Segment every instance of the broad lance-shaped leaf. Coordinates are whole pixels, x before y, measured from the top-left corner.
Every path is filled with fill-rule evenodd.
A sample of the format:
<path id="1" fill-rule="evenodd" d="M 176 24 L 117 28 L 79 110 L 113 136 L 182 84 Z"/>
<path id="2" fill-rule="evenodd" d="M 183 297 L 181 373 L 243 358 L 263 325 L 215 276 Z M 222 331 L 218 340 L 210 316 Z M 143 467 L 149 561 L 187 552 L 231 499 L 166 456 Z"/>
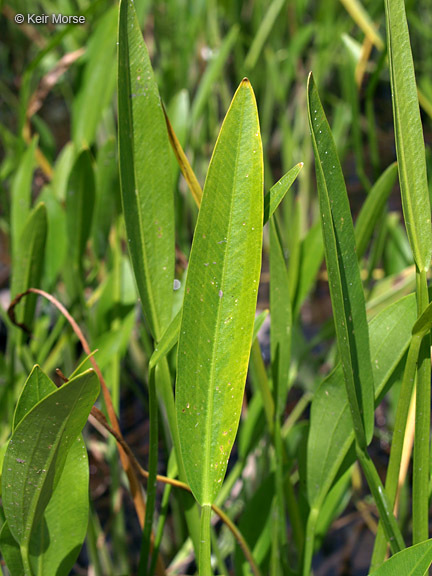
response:
<path id="1" fill-rule="evenodd" d="M 222 483 L 238 425 L 251 344 L 261 263 L 263 208 L 263 161 L 259 124 L 255 98 L 249 82 L 245 78 L 237 90 L 220 132 L 209 168 L 192 246 L 187 277 L 178 352 L 178 374 L 176 392 L 176 407 L 183 459 L 189 484 L 200 505 L 212 503 Z"/>
<path id="2" fill-rule="evenodd" d="M 41 518 L 51 496 L 59 481 L 69 451 L 85 424 L 91 408 L 99 393 L 99 383 L 95 373 L 90 369 L 48 395 L 26 414 L 17 426 L 9 443 L 3 464 L 2 489 L 4 512 L 11 532 L 23 551 L 27 551 L 33 529 Z"/>
<path id="3" fill-rule="evenodd" d="M 316 392 L 311 407 L 311 417 L 307 453 L 307 488 L 309 505 L 320 507 L 335 479 L 342 464 L 354 442 L 354 435 L 349 407 L 346 397 L 340 394 L 344 376 L 342 368 L 339 363 L 334 371 L 321 383 Z M 369 326 L 370 335 L 371 360 L 375 381 L 377 402 L 382 395 L 388 381 L 407 349 L 411 338 L 411 329 L 416 317 L 416 303 L 414 295 L 410 295 L 389 306 L 372 319 Z"/>
<path id="4" fill-rule="evenodd" d="M 429 569 L 432 563 L 432 539 L 405 549 L 393 556 L 388 560 L 377 570 L 370 574 L 370 576 L 392 576 L 396 575 L 413 576 L 424 576 L 429 573 Z"/>
<path id="5" fill-rule="evenodd" d="M 368 327 L 366 319 L 365 302 L 356 253 L 354 232 L 344 179 L 333 138 L 311 73 L 308 82 L 308 113 L 315 159 L 321 218 L 326 260 L 329 278 L 329 285 L 335 323 L 338 345 L 345 377 L 345 383 L 357 439 L 361 448 L 365 448 L 372 438 L 374 421 L 374 384 L 370 360 Z"/>
<path id="6" fill-rule="evenodd" d="M 118 94 L 120 175 L 123 209 L 130 253 L 139 294 L 153 337 L 159 340 L 171 320 L 175 255 L 173 185 L 169 157 L 171 152 L 159 95 L 147 49 L 143 39 L 133 5 L 129 0 L 122 0 L 120 7 Z"/>
<path id="7" fill-rule="evenodd" d="M 30 561 L 34 573 L 63 575 L 67 576 L 76 560 L 86 535 L 88 522 L 89 500 L 88 496 L 89 470 L 87 453 L 82 435 L 79 434 L 69 451 L 58 483 L 52 494 L 41 520 L 33 530 L 29 545 L 30 553 Z M 58 389 L 55 385 L 36 364 L 24 385 L 15 410 L 13 430 L 33 407 L 51 393 Z M 6 528 L 3 528 L 0 537 L 0 547 L 12 576 L 23 574 L 20 548 L 10 532 L 6 522 Z"/>
<path id="8" fill-rule="evenodd" d="M 432 245 L 431 220 L 431 209 L 428 191 L 424 142 L 418 101 L 416 84 L 404 0 L 386 0 L 388 53 L 389 59 L 395 132 L 395 139 L 404 219 L 411 248 L 419 271 L 427 271 L 430 265 Z"/>

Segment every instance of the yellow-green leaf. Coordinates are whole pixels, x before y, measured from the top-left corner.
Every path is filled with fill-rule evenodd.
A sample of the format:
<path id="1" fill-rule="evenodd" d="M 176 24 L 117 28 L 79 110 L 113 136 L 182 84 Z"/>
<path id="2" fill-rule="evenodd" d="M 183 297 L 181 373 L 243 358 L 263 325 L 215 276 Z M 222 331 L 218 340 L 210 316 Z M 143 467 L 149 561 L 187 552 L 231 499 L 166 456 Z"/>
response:
<path id="1" fill-rule="evenodd" d="M 261 262 L 263 207 L 263 164 L 259 122 L 254 94 L 248 80 L 244 79 L 237 90 L 220 132 L 208 171 L 202 202 L 194 235 L 186 284 L 178 352 L 178 375 L 176 393 L 176 406 L 182 453 L 188 481 L 198 502 L 203 505 L 211 504 L 221 486 L 238 426 L 252 338 Z"/>

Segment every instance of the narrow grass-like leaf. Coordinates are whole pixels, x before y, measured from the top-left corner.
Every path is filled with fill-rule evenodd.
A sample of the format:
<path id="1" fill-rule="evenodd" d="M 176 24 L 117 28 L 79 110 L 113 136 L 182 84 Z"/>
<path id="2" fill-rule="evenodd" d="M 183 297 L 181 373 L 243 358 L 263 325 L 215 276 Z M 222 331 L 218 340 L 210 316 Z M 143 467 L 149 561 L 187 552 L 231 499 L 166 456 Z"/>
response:
<path id="1" fill-rule="evenodd" d="M 139 26 L 133 4 L 128 0 L 122 0 L 120 7 L 119 34 L 118 106 L 119 110 L 119 147 L 122 200 L 129 247 L 136 281 L 144 312 L 154 338 L 159 339 L 171 320 L 175 258 L 174 229 L 174 207 L 172 175 L 169 166 L 170 147 L 159 95 L 148 53 Z"/>
<path id="2" fill-rule="evenodd" d="M 45 287 L 49 287 L 54 284 L 60 272 L 64 269 L 68 246 L 68 239 L 65 233 L 66 227 L 66 215 L 63 204 L 58 200 L 56 189 L 46 186 L 43 190 L 38 199 L 45 204 L 47 213 L 47 233 L 45 249 L 44 276 L 44 283 Z"/>
<path id="3" fill-rule="evenodd" d="M 84 426 L 91 408 L 99 392 L 99 383 L 94 371 L 87 371 L 67 383 L 47 396 L 32 409 L 20 422 L 14 432 L 7 450 L 3 466 L 2 484 L 3 504 L 6 517 L 11 532 L 20 545 L 26 570 L 28 569 L 29 544 L 33 529 L 41 519 L 54 489 L 57 485 L 69 451 Z"/>
<path id="4" fill-rule="evenodd" d="M 404 0 L 386 0 L 387 36 L 395 133 L 396 150 L 399 167 L 399 176 L 405 225 L 417 268 L 416 288 L 419 316 L 428 305 L 427 272 L 430 266 L 432 248 L 431 209 L 427 181 L 426 162 L 423 135 L 411 49 Z M 421 345 L 418 363 L 413 476 L 413 542 L 417 543 L 429 538 L 429 518 L 428 509 L 430 472 L 430 410 L 423 409 L 431 403 L 430 379 L 431 375 L 430 358 L 430 338 L 426 338 Z"/>
<path id="5" fill-rule="evenodd" d="M 368 243 L 372 234 L 373 230 L 382 214 L 383 209 L 395 183 L 397 175 L 397 164 L 393 163 L 386 169 L 374 185 L 370 191 L 365 202 L 362 207 L 358 216 L 355 227 L 355 235 L 358 259 L 362 258 L 367 248 Z"/>
<path id="6" fill-rule="evenodd" d="M 389 58 L 396 146 L 404 218 L 408 236 L 416 264 L 420 271 L 427 271 L 430 265 L 432 245 L 431 218 L 431 210 L 428 192 L 423 134 L 418 101 L 416 84 L 404 0 L 386 0 L 388 54 Z"/>
<path id="7" fill-rule="evenodd" d="M 116 46 L 115 40 L 118 15 L 118 9 L 116 5 L 109 8 L 99 20 L 97 26 L 89 38 L 88 46 L 84 57 L 86 64 L 84 69 L 82 86 L 74 101 L 72 130 L 73 140 L 78 150 L 84 146 L 89 147 L 94 141 L 97 128 L 105 109 L 109 104 L 113 94 L 116 78 L 115 69 L 111 64 L 115 60 Z"/>
<path id="8" fill-rule="evenodd" d="M 26 222 L 17 248 L 12 280 L 11 294 L 13 298 L 26 290 L 30 287 L 39 287 L 43 272 L 44 252 L 47 229 L 47 220 L 45 204 L 41 203 L 31 212 Z M 36 298 L 32 294 L 21 305 L 16 314 L 17 320 L 31 329 L 36 303 Z"/>
<path id="9" fill-rule="evenodd" d="M 277 393 L 275 396 L 276 418 L 280 418 L 283 412 L 288 392 L 289 375 L 291 356 L 291 341 L 292 315 L 288 273 L 275 222 L 271 218 L 270 223 L 270 303 L 271 325 L 271 355 L 274 372 L 274 388 Z"/>
<path id="10" fill-rule="evenodd" d="M 423 576 L 429 573 L 429 568 L 432 563 L 432 539 L 426 541 L 403 550 L 393 556 L 388 560 L 377 570 L 370 574 L 370 576 L 392 576 L 396 575 L 413 576 Z"/>
<path id="11" fill-rule="evenodd" d="M 309 230 L 307 234 L 300 244 L 300 262 L 297 285 L 293 308 L 293 315 L 296 316 L 299 312 L 301 305 L 311 289 L 314 283 L 322 261 L 324 256 L 324 248 L 320 222 L 319 219 Z"/>
<path id="12" fill-rule="evenodd" d="M 202 198 L 202 190 L 194 172 L 184 151 L 178 139 L 169 119 L 164 107 L 163 108 L 169 139 L 171 145 L 177 160 L 178 164 L 195 201 L 198 207 L 200 206 Z"/>
<path id="13" fill-rule="evenodd" d="M 283 199 L 297 177 L 303 167 L 303 162 L 300 162 L 285 174 L 264 196 L 264 216 L 263 221 L 265 225 L 269 220 Z"/>
<path id="14" fill-rule="evenodd" d="M 25 223 L 30 213 L 33 172 L 35 167 L 35 153 L 38 142 L 37 138 L 35 137 L 23 155 L 11 187 L 10 195 L 11 199 L 11 234 L 13 254 L 15 259 L 17 249 L 21 235 L 22 235 Z"/>
<path id="15" fill-rule="evenodd" d="M 262 311 L 259 315 L 255 317 L 253 335 L 252 341 L 255 341 L 261 328 L 263 325 L 269 313 L 269 309 L 268 311 L 267 309 Z"/>
<path id="16" fill-rule="evenodd" d="M 285 0 L 273 0 L 271 4 L 267 8 L 264 19 L 263 19 L 247 55 L 244 64 L 246 70 L 254 68 L 266 41 L 276 21 L 281 10 L 285 3 Z"/>
<path id="17" fill-rule="evenodd" d="M 69 247 L 70 264 L 77 271 L 82 269 L 82 259 L 91 230 L 93 212 L 95 197 L 94 170 L 93 170 L 92 159 L 89 150 L 84 150 L 79 156 L 74 165 L 69 179 L 67 192 L 66 205 L 66 218 Z"/>
<path id="18" fill-rule="evenodd" d="M 207 68 L 201 80 L 194 100 L 192 104 L 191 117 L 192 125 L 198 120 L 209 97 L 214 89 L 214 85 L 223 70 L 229 55 L 237 39 L 239 29 L 239 25 L 234 25 L 224 39 L 219 49 Z"/>
<path id="19" fill-rule="evenodd" d="M 322 227 L 329 281 L 338 345 L 345 376 L 345 382 L 357 439 L 360 447 L 366 448 L 372 438 L 374 421 L 374 387 L 373 376 L 370 362 L 369 337 L 366 317 L 364 296 L 355 248 L 354 232 L 345 184 L 332 135 L 312 76 L 310 74 L 308 84 L 308 114 L 315 157 Z"/>
<path id="20" fill-rule="evenodd" d="M 258 118 L 254 94 L 246 78 L 239 86 L 222 126 L 209 168 L 192 246 L 185 292 L 178 355 L 178 375 L 176 393 L 176 405 L 182 452 L 188 480 L 194 495 L 200 504 L 211 504 L 222 483 L 238 425 L 252 337 L 261 261 L 263 206 L 263 159 Z"/>

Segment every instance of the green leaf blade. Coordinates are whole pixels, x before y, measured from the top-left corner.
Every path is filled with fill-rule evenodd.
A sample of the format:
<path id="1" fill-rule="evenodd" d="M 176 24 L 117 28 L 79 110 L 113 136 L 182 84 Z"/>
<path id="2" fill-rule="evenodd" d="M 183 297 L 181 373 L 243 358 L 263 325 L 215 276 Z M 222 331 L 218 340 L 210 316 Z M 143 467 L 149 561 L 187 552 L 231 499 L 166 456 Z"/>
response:
<path id="1" fill-rule="evenodd" d="M 11 292 L 13 298 L 31 287 L 39 287 L 42 276 L 44 261 L 44 253 L 47 231 L 47 216 L 45 204 L 41 203 L 34 208 L 27 219 L 21 235 L 14 263 Z M 30 295 L 17 311 L 16 317 L 18 321 L 23 323 L 29 328 L 31 328 L 36 304 L 36 296 Z"/>
<path id="2" fill-rule="evenodd" d="M 47 396 L 40 402 L 20 421 L 9 443 L 3 464 L 2 489 L 4 510 L 9 527 L 14 537 L 21 546 L 28 546 L 33 529 L 40 519 L 58 482 L 69 450 L 84 426 L 91 408 L 99 393 L 99 384 L 95 373 L 90 370 L 73 379 Z"/>
<path id="3" fill-rule="evenodd" d="M 370 576 L 392 576 L 396 574 L 402 574 L 405 576 L 423 576 L 428 573 L 428 569 L 432 563 L 432 538 L 426 541 L 405 549 L 393 556 L 388 560 L 377 570 L 370 574 Z"/>
<path id="4" fill-rule="evenodd" d="M 122 200 L 130 253 L 139 294 L 153 337 L 159 340 L 171 320 L 175 257 L 173 188 L 169 142 L 159 95 L 147 49 L 143 40 L 133 6 L 128 0 L 122 0 L 120 8 L 119 33 L 119 82 L 118 86 L 120 171 Z"/>
<path id="5" fill-rule="evenodd" d="M 388 53 L 389 59 L 395 133 L 396 150 L 399 168 L 399 177 L 404 218 L 408 237 L 417 267 L 421 271 L 427 271 L 430 266 L 432 248 L 431 209 L 428 191 L 424 142 L 410 42 L 404 0 L 386 0 Z"/>
<path id="6" fill-rule="evenodd" d="M 340 363 L 335 369 L 321 384 L 315 394 L 311 408 L 311 423 L 308 441 L 307 491 L 310 506 L 321 506 L 324 499 L 335 479 L 342 463 L 354 441 L 354 434 L 347 399 L 339 393 L 343 382 L 343 372 Z M 414 294 L 399 300 L 375 316 L 370 323 L 370 337 L 371 359 L 376 387 L 376 400 L 382 395 L 388 381 L 408 347 L 411 337 L 411 328 L 416 316 L 416 304 Z"/>
<path id="7" fill-rule="evenodd" d="M 308 113 L 316 164 L 316 168 L 322 227 L 329 280 L 329 284 L 339 350 L 344 371 L 346 388 L 357 438 L 361 447 L 365 447 L 372 438 L 374 422 L 374 386 L 372 370 L 370 362 L 369 339 L 365 308 L 365 302 L 356 253 L 354 232 L 345 184 L 335 145 L 312 75 L 310 74 L 308 84 Z"/>
<path id="8" fill-rule="evenodd" d="M 245 79 L 239 86 L 223 124 L 210 164 L 192 247 L 187 278 L 178 353 L 178 376 L 176 394 L 177 415 L 183 455 L 188 481 L 199 504 L 207 504 L 213 501 L 222 483 L 238 425 L 252 337 L 261 263 L 263 207 L 263 171 L 262 148 L 255 98 L 249 82 Z"/>

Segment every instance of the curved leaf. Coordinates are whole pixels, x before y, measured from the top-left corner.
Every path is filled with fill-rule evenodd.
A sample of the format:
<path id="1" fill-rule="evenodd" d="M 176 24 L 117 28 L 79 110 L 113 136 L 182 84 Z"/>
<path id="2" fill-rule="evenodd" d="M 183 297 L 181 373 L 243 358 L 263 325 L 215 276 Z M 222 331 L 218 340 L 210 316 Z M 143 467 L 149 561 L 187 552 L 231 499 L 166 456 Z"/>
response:
<path id="1" fill-rule="evenodd" d="M 190 257 L 184 301 L 178 353 L 178 375 L 176 393 L 176 407 L 182 451 L 187 477 L 194 495 L 200 504 L 210 504 L 214 499 L 223 480 L 238 425 L 251 344 L 261 263 L 263 207 L 263 165 L 261 140 L 255 98 L 248 80 L 244 79 L 237 90 L 220 132 L 208 171 Z"/>
<path id="2" fill-rule="evenodd" d="M 275 211 L 296 179 L 303 167 L 303 162 L 300 162 L 287 172 L 277 183 L 273 185 L 269 192 L 264 195 L 264 225 L 268 221 Z"/>

